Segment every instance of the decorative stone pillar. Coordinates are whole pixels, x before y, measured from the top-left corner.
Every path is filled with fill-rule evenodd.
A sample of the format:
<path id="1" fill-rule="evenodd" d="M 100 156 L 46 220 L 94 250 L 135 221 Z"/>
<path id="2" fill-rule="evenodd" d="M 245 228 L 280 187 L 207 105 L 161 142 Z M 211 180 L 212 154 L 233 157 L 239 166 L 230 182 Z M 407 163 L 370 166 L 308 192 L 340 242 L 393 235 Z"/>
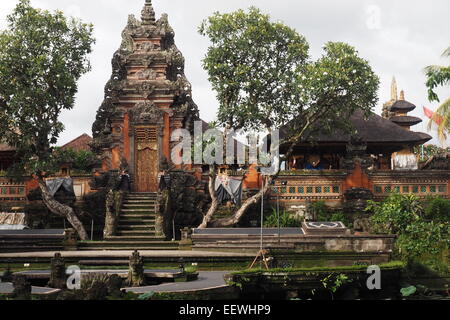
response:
<path id="1" fill-rule="evenodd" d="M 61 253 L 55 253 L 54 258 L 51 259 L 51 269 L 50 280 L 48 284 L 49 287 L 57 289 L 64 289 L 66 288 L 67 278 L 65 264 L 65 260 L 62 258 Z"/>
<path id="2" fill-rule="evenodd" d="M 181 229 L 181 240 L 179 243 L 179 249 L 182 250 L 192 250 L 193 242 L 192 238 L 193 230 L 190 228 L 183 228 L 185 229 Z"/>

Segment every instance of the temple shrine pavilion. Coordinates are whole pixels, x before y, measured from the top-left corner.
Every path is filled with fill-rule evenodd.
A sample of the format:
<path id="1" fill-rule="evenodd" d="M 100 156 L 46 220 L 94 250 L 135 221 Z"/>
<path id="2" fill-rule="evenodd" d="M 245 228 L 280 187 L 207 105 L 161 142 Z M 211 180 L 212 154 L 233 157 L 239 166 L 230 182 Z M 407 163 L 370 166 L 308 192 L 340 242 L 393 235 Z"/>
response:
<path id="1" fill-rule="evenodd" d="M 449 182 L 450 175 L 448 170 L 419 170 L 419 156 L 414 153 L 414 148 L 423 144 L 433 138 L 428 134 L 412 131 L 411 127 L 421 122 L 421 118 L 411 117 L 407 114 L 415 109 L 415 105 L 405 100 L 405 95 L 402 90 L 399 98 L 397 91 L 397 84 L 394 78 L 391 87 L 391 100 L 384 104 L 382 116 L 372 113 L 367 117 L 361 112 L 355 112 L 350 120 L 353 128 L 351 133 L 339 131 L 329 135 L 314 131 L 296 147 L 295 152 L 285 165 L 285 169 L 277 180 L 271 196 L 272 200 L 282 201 L 287 206 L 293 208 L 305 202 L 322 200 L 331 204 L 341 204 L 345 199 L 346 192 L 353 189 L 364 189 L 373 194 L 375 199 L 381 200 L 392 192 L 411 193 L 423 198 L 431 195 L 449 197 Z M 281 153 L 287 148 L 282 146 Z"/>

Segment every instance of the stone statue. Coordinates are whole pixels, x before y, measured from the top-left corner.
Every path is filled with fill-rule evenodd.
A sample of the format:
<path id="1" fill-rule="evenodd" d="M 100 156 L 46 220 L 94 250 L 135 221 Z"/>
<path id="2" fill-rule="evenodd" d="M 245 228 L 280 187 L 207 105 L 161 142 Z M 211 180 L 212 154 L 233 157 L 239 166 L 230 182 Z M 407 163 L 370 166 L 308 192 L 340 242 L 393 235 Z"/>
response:
<path id="1" fill-rule="evenodd" d="M 134 251 L 129 261 L 129 271 L 127 281 L 127 285 L 131 287 L 139 287 L 144 285 L 145 283 L 144 262 L 138 251 Z"/>
<path id="2" fill-rule="evenodd" d="M 13 281 L 12 281 L 14 289 L 12 295 L 13 298 L 17 300 L 31 300 L 31 296 L 32 288 L 25 275 L 14 275 L 13 277 Z"/>

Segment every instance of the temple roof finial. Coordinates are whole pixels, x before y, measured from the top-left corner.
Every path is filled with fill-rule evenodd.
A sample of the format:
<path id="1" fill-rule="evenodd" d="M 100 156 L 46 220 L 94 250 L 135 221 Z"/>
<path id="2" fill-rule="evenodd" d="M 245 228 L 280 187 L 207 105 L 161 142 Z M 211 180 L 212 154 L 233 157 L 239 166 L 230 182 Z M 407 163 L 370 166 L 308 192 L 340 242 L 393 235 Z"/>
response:
<path id="1" fill-rule="evenodd" d="M 141 16 L 142 24 L 145 25 L 150 25 L 156 23 L 155 14 L 151 0 L 146 0 L 144 6 L 143 11 L 142 9 Z"/>
<path id="2" fill-rule="evenodd" d="M 400 96 L 399 100 L 405 100 L 405 92 L 403 90 L 400 92 Z"/>
<path id="3" fill-rule="evenodd" d="M 391 85 L 391 100 L 393 101 L 397 101 L 398 99 L 398 92 L 397 83 L 395 77 L 393 77 Z"/>

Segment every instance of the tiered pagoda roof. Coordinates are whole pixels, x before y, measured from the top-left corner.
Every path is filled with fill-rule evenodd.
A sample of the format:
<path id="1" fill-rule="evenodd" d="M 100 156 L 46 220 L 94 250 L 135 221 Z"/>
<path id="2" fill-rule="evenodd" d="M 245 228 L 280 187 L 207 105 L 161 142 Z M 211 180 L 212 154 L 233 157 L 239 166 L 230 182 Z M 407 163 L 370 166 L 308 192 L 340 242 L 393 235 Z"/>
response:
<path id="1" fill-rule="evenodd" d="M 407 116 L 395 116 L 389 119 L 391 120 L 391 121 L 401 126 L 406 126 L 408 127 L 416 125 L 422 122 L 422 119 L 418 118 L 419 117 Z"/>
<path id="2" fill-rule="evenodd" d="M 352 136 L 357 136 L 368 145 L 368 151 L 374 154 L 382 153 L 395 152 L 401 150 L 406 146 L 413 146 L 420 145 L 432 139 L 432 137 L 426 133 L 416 132 L 406 130 L 392 121 L 373 113 L 367 118 L 362 111 L 357 111 L 350 117 L 350 122 L 352 126 L 352 132 L 346 132 L 342 130 L 338 130 L 330 134 L 325 134 L 321 132 L 320 128 L 316 128 L 305 134 L 308 138 L 301 141 L 298 145 L 297 149 L 307 149 L 313 146 L 317 147 L 324 146 L 328 146 L 327 149 L 337 152 L 345 149 L 345 145 L 350 142 Z M 280 133 L 280 138 L 284 139 L 283 128 Z"/>

